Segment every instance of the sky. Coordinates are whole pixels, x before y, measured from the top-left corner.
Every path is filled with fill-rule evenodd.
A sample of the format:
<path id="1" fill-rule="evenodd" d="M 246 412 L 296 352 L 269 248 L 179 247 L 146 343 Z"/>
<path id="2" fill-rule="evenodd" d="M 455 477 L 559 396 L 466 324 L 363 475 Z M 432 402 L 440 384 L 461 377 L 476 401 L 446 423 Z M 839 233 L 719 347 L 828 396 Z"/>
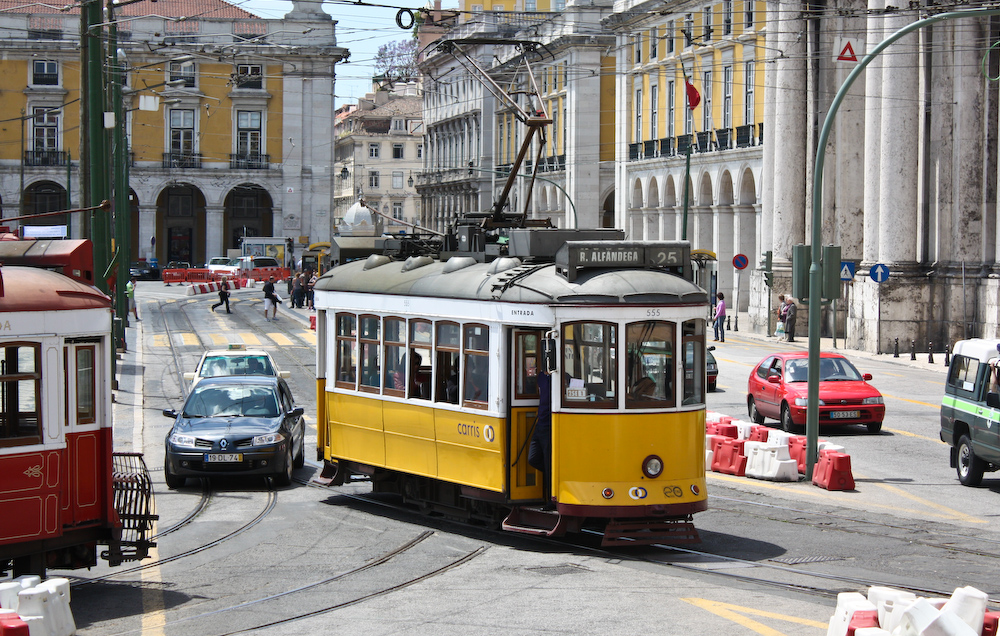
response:
<path id="1" fill-rule="evenodd" d="M 358 103 L 357 99 L 371 91 L 371 78 L 374 73 L 374 58 L 380 46 L 388 42 L 410 38 L 412 31 L 401 30 L 395 23 L 397 9 L 390 8 L 363 6 L 356 4 L 325 2 L 322 9 L 337 21 L 336 32 L 338 46 L 347 48 L 351 52 L 348 64 L 337 64 L 336 93 L 335 105 Z M 229 2 L 266 19 L 280 19 L 292 9 L 292 2 L 283 0 L 228 0 Z M 425 3 L 414 0 L 373 0 L 380 4 L 416 7 Z"/>

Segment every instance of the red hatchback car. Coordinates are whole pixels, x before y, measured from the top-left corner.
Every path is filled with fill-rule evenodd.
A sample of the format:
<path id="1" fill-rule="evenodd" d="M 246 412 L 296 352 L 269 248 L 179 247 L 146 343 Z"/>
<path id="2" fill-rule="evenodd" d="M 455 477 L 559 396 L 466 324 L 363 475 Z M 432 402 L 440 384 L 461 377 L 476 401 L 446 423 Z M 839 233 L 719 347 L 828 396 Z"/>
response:
<path id="1" fill-rule="evenodd" d="M 747 400 L 749 416 L 754 423 L 762 424 L 767 417 L 780 421 L 782 429 L 791 433 L 796 427 L 805 427 L 808 390 L 808 351 L 797 351 L 770 355 L 759 363 L 749 375 Z M 883 398 L 879 391 L 868 383 L 872 378 L 871 374 L 862 374 L 845 358 L 837 353 L 820 353 L 819 425 L 864 424 L 872 435 L 881 431 L 885 410 Z"/>

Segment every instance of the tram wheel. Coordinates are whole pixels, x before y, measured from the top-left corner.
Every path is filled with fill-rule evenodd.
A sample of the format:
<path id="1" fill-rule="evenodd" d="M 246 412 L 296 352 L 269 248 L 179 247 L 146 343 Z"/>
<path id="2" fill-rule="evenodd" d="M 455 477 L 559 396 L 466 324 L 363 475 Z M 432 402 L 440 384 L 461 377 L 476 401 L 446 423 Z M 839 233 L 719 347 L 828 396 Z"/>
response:
<path id="1" fill-rule="evenodd" d="M 752 396 L 748 396 L 748 413 L 753 423 L 759 425 L 764 423 L 765 418 L 758 410 L 756 406 L 754 398 Z"/>
<path id="2" fill-rule="evenodd" d="M 960 481 L 963 485 L 970 486 L 977 486 L 981 483 L 984 471 L 986 466 L 984 461 L 976 456 L 971 445 L 971 441 L 968 436 L 962 434 L 957 449 L 957 473 Z"/>

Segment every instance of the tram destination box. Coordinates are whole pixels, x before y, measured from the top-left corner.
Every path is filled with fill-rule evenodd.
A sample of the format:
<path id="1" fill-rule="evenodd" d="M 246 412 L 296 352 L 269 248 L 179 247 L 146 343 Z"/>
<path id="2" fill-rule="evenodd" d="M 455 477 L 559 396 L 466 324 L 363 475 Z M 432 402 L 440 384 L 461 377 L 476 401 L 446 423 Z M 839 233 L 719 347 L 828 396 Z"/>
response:
<path id="1" fill-rule="evenodd" d="M 690 244 L 686 241 L 647 242 L 643 241 L 569 241 L 560 248 L 556 255 L 555 261 L 557 271 L 572 283 L 577 277 L 580 270 L 595 268 L 661 268 L 675 275 L 690 281 L 693 275 L 691 264 Z"/>
<path id="2" fill-rule="evenodd" d="M 624 231 L 616 229 L 512 229 L 509 235 L 509 256 L 524 258 L 529 257 L 553 259 L 566 242 L 573 241 L 585 241 L 589 242 L 608 241 L 620 241 L 624 239 Z"/>

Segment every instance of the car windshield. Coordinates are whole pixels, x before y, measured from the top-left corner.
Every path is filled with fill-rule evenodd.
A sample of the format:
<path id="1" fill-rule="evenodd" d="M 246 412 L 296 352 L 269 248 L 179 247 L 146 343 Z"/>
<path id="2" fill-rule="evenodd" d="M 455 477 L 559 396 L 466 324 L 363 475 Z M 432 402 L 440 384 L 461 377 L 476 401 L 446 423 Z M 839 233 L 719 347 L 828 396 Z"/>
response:
<path id="1" fill-rule="evenodd" d="M 183 416 L 189 418 L 224 417 L 236 417 L 240 416 L 276 418 L 279 412 L 274 388 L 269 386 L 230 385 L 223 386 L 214 385 L 212 386 L 197 386 L 189 396 L 185 406 Z"/>
<path id="2" fill-rule="evenodd" d="M 862 376 L 854 366 L 845 358 L 820 358 L 820 381 L 857 381 L 862 380 Z M 808 382 L 808 359 L 801 359 L 787 360 L 785 367 L 785 382 Z"/>
<path id="3" fill-rule="evenodd" d="M 241 375 L 256 375 L 271 376 L 276 375 L 270 361 L 266 355 L 255 355 L 221 356 L 207 356 L 200 371 L 200 377 L 211 377 Z"/>

